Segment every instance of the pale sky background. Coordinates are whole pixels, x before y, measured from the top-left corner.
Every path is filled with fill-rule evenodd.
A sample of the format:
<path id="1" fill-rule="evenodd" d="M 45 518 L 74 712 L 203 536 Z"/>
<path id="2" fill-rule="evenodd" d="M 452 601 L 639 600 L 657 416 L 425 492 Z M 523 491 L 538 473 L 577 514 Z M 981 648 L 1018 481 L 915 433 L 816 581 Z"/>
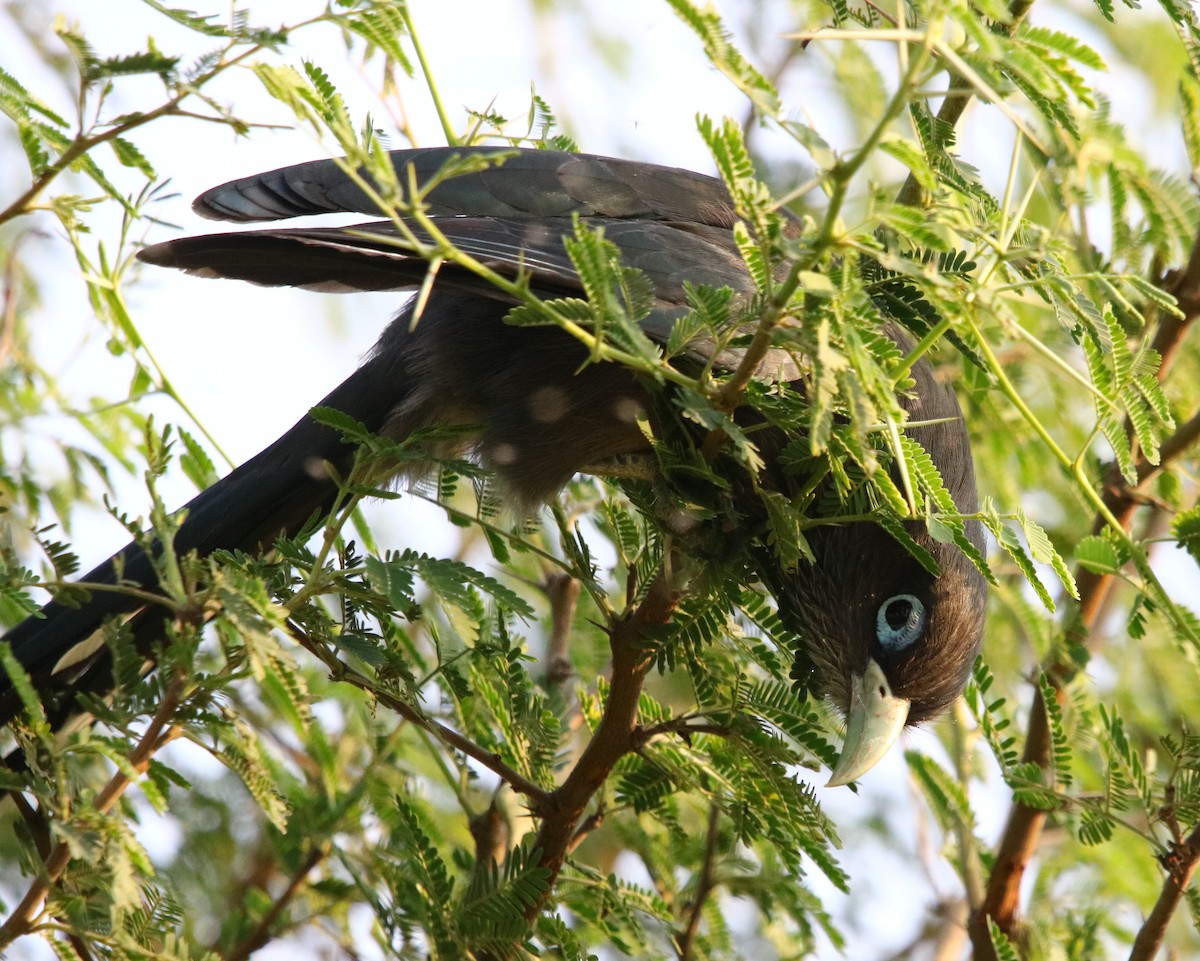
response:
<path id="1" fill-rule="evenodd" d="M 590 8 L 630 44 L 629 60 L 641 71 L 637 84 L 614 81 L 568 17 L 555 21 L 551 34 L 533 22 L 524 3 L 416 0 L 411 8 L 451 118 L 465 125 L 465 107 L 524 116 L 532 82 L 584 150 L 710 171 L 713 167 L 695 128 L 695 114 L 742 116 L 741 95 L 705 62 L 695 37 L 664 4 L 646 0 L 607 0 Z M 141 332 L 183 396 L 237 463 L 262 449 L 350 372 L 398 306 L 395 294 L 338 297 L 197 279 L 150 268 L 130 292 L 130 306 Z M 858 797 L 843 788 L 820 794 L 848 844 L 842 858 L 853 879 L 853 897 L 832 893 L 813 871 L 814 885 L 829 908 L 846 921 L 847 958 L 884 958 L 911 939 L 933 894 L 919 866 L 917 820 L 900 751 L 865 778 Z M 192 215 L 187 203 L 203 189 L 234 177 L 328 155 L 307 131 L 257 131 L 241 140 L 224 128 L 176 121 L 153 124 L 132 138 L 161 173 L 169 172 L 178 195 L 157 213 L 190 233 L 220 229 Z M 113 395 L 130 374 L 127 360 L 110 358 L 97 334 L 80 353 L 79 331 L 95 327 L 70 263 L 60 290 L 49 291 L 37 335 L 65 385 L 79 397 Z M 162 51 L 178 52 L 184 37 L 135 0 L 59 0 L 44 5 L 76 18 L 101 57 L 133 52 L 152 31 Z M 310 58 L 328 69 L 356 118 L 369 111 L 386 128 L 388 118 L 368 94 L 379 64 L 368 66 L 366 83 L 355 73 L 334 30 L 302 32 L 282 56 L 288 63 Z M 440 511 L 416 500 L 385 504 L 375 528 L 382 544 L 438 552 L 453 542 L 441 532 Z M 1179 139 L 1141 108 L 1146 93 L 1137 77 L 1108 77 L 1103 84 L 1135 137 L 1160 139 L 1162 162 L 1181 170 L 1184 156 Z M 962 140 L 964 155 L 990 178 L 1003 177 L 1009 160 L 1010 136 L 995 111 L 974 108 Z M 834 86 L 819 51 L 812 52 L 803 90 L 787 90 L 789 109 L 813 123 L 836 147 L 847 131 L 822 100 Z M 27 57 L 0 14 L 0 42 L 5 69 L 71 117 L 72 100 Z M 243 118 L 291 125 L 290 115 L 257 91 L 257 82 L 236 70 L 212 89 L 215 96 L 230 96 Z M 127 541 L 121 528 L 101 516 L 73 533 L 86 569 Z M 419 79 L 405 84 L 405 104 L 425 146 L 442 143 L 442 136 Z M 324 5 L 306 0 L 261 0 L 249 4 L 253 23 L 294 22 Z M 884 817 L 912 827 L 912 846 L 905 850 L 886 849 L 861 826 Z M 995 838 L 1006 810 L 1004 791 L 977 794 L 977 814 L 984 839 Z M 151 104 L 155 78 L 119 80 L 115 104 Z M 46 219 L 38 259 L 71 257 L 56 225 Z M 117 502 L 133 512 L 146 502 L 138 478 L 119 477 Z M 162 484 L 168 503 L 183 503 L 194 491 L 177 473 Z M 1035 8 L 1035 20 L 1080 32 L 1070 16 Z M 958 882 L 933 858 L 939 891 L 952 894 Z M 187 424 L 173 403 L 154 404 L 161 418 Z M 184 5 L 203 12 L 227 12 L 226 4 L 199 1 Z M 916 733 L 909 742 L 937 752 L 932 735 Z M 13 958 L 31 957 L 29 940 L 18 943 Z M 1198 596 L 1194 567 L 1187 568 L 1192 586 L 1181 597 Z M 47 425 L 47 461 L 53 456 L 54 425 Z M 160 227 L 147 235 L 154 242 L 175 235 Z M 15 192 L 12 182 L 0 185 L 0 202 Z M 1104 52 L 1102 35 L 1081 31 Z M 272 948 L 258 957 L 279 957 L 284 950 Z M 820 957 L 839 956 L 828 944 Z M 761 29 L 784 30 L 785 20 Z M 191 54 L 205 49 L 188 40 Z"/>

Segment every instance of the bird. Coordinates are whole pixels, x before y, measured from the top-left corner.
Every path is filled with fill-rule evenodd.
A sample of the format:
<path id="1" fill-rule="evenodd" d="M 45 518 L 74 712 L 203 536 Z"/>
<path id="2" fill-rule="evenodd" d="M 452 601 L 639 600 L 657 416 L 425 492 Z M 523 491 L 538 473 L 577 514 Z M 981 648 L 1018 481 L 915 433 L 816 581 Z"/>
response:
<path id="1" fill-rule="evenodd" d="M 646 426 L 664 389 L 616 362 L 589 363 L 588 348 L 560 327 L 505 323 L 517 297 L 448 261 L 434 274 L 390 219 L 337 227 L 261 227 L 171 239 L 139 250 L 142 262 L 195 275 L 333 292 L 423 289 L 393 319 L 360 367 L 318 404 L 353 418 L 378 435 L 400 442 L 427 428 L 461 427 L 472 455 L 497 474 L 507 495 L 521 511 L 551 498 L 576 474 L 648 455 Z M 735 239 L 736 209 L 722 180 L 678 168 L 558 150 L 477 146 L 394 150 L 388 155 L 400 186 L 437 181 L 420 199 L 430 223 L 459 249 L 502 276 L 523 281 L 541 298 L 580 297 L 585 286 L 564 244 L 581 223 L 598 230 L 650 284 L 653 301 L 639 325 L 650 341 L 663 346 L 686 305 L 688 284 L 730 289 L 745 299 L 755 290 Z M 798 694 L 829 699 L 847 719 L 843 748 L 828 783 L 834 787 L 856 781 L 880 760 L 904 730 L 942 714 L 963 690 L 981 647 L 986 607 L 986 580 L 962 549 L 935 539 L 920 520 L 905 521 L 908 535 L 936 561 L 935 574 L 881 525 L 862 519 L 806 527 L 809 555 L 785 567 L 777 553 L 760 545 L 749 555 L 797 643 L 793 670 Z M 342 434 L 307 413 L 283 436 L 190 501 L 174 542 L 176 552 L 263 551 L 332 505 L 356 452 Z M 53 600 L 6 634 L 12 651 L 46 701 L 68 703 L 77 691 L 103 691 L 110 671 L 100 629 L 108 618 L 127 618 L 142 650 L 163 629 L 142 602 L 105 590 L 76 605 Z M 248 225 L 328 213 L 381 214 L 373 180 L 342 162 L 320 159 L 234 180 L 201 193 L 192 206 L 201 217 Z M 954 393 L 923 355 L 911 366 L 911 384 L 898 398 L 912 425 L 905 431 L 926 450 L 963 517 L 979 510 L 969 434 Z M 144 548 L 133 543 L 91 571 L 83 581 L 155 586 L 154 565 Z M 729 371 L 737 367 L 740 350 L 700 340 L 671 360 L 682 368 Z M 765 458 L 767 481 L 788 494 L 789 477 L 775 463 L 792 437 L 774 428 L 755 435 Z M 755 373 L 766 382 L 798 383 L 804 360 L 776 348 Z M 10 721 L 21 705 L 11 686 L 0 676 L 0 721 Z M 905 351 L 912 346 L 904 330 L 888 321 L 881 332 Z M 982 526 L 969 518 L 962 529 L 977 553 L 983 550 Z M 419 223 L 404 222 L 419 240 L 430 235 Z M 460 175 L 441 177 L 447 164 L 462 166 Z M 744 482 L 731 496 L 754 500 Z"/>

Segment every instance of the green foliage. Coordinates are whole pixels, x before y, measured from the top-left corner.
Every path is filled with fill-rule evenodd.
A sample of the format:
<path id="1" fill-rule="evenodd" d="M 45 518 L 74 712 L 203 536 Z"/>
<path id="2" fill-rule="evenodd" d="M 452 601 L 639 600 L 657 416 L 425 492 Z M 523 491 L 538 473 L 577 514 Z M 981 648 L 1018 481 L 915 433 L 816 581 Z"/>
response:
<path id="1" fill-rule="evenodd" d="M 986 700 L 996 680 L 982 659 L 975 664 L 973 679 L 964 693 L 964 699 L 1002 772 L 1007 776 L 1019 763 L 1019 755 L 1015 749 L 1016 739 L 1013 734 L 1003 733 L 1012 726 L 1012 719 L 1000 710 L 1006 706 L 1006 701 L 1003 697 L 990 701 Z"/>
<path id="2" fill-rule="evenodd" d="M 586 297 L 537 298 L 524 277 L 503 279 L 433 238 L 433 266 L 472 271 L 504 288 L 514 324 L 555 325 L 579 338 L 591 363 L 621 363 L 655 386 L 654 465 L 634 465 L 612 485 L 577 479 L 549 515 L 505 516 L 478 465 L 449 455 L 417 494 L 440 502 L 459 542 L 439 555 L 405 532 L 399 545 L 369 531 L 356 510 L 361 497 L 398 498 L 385 476 L 461 439 L 452 426 L 395 444 L 330 409 L 313 415 L 364 449 L 332 513 L 265 556 L 155 554 L 158 589 L 141 599 L 168 618 L 150 677 L 129 623 L 110 623 L 95 641 L 112 663 L 112 692 L 82 701 L 99 723 L 59 736 L 6 644 L 0 658 L 25 712 L 4 742 L 20 760 L 0 780 L 23 796 L 0 847 L 0 951 L 41 938 L 58 957 L 244 957 L 264 947 L 382 953 L 398 957 L 786 957 L 882 954 L 847 918 L 872 917 L 872 880 L 925 931 L 919 954 L 953 923 L 936 895 L 975 911 L 992 886 L 1030 890 L 1018 926 L 972 925 L 976 958 L 1124 956 L 1175 867 L 1193 851 L 1200 810 L 1198 624 L 1180 580 L 1200 561 L 1200 514 L 1194 490 L 1200 351 L 1182 332 L 1194 321 L 1200 151 L 1200 27 L 1185 4 L 1162 0 L 1163 23 L 1098 0 L 1103 43 L 1025 20 L 1028 5 L 947 1 L 895 9 L 842 1 L 712 7 L 667 0 L 692 43 L 743 97 L 746 122 L 700 116 L 697 133 L 734 200 L 734 241 L 752 290 L 685 284 L 686 306 L 664 312 L 649 281 L 581 219 L 564 245 Z M 300 52 L 309 33 L 326 29 L 385 78 L 378 110 L 409 143 L 408 98 L 428 96 L 447 141 L 575 147 L 559 117 L 593 150 L 591 119 L 535 93 L 515 123 L 490 104 L 453 119 L 436 86 L 457 64 L 429 62 L 406 3 L 340 0 L 302 22 L 256 26 L 256 8 L 212 17 L 143 0 L 164 27 L 203 41 L 203 53 L 147 44 L 101 53 L 83 27 L 56 20 L 52 40 L 25 39 L 73 94 L 12 63 L 0 68 L 1 135 L 12 150 L 0 216 L 5 314 L 0 322 L 0 624 L 36 612 L 43 587 L 68 607 L 86 596 L 73 539 L 76 513 L 143 476 L 151 510 L 107 507 L 131 537 L 169 544 L 177 524 L 157 488 L 174 471 L 199 488 L 214 481 L 218 448 L 156 358 L 129 287 L 132 252 L 157 217 L 167 160 L 143 129 L 168 119 L 211 151 L 216 124 L 239 136 L 260 135 L 220 79 L 263 92 L 324 144 L 370 171 L 385 209 L 420 219 L 383 152 L 383 136 L 327 64 Z M 906 768 L 928 823 L 910 824 L 866 778 L 835 824 L 806 774 L 835 763 L 839 731 L 828 706 L 796 695 L 797 643 L 752 572 L 760 558 L 730 544 L 751 539 L 784 570 L 808 563 L 812 526 L 872 518 L 932 570 L 911 523 L 965 552 L 993 585 L 990 636 L 958 715 L 933 727 L 949 763 L 912 738 Z M 94 328 L 125 389 L 82 399 L 43 354 L 41 293 L 58 284 L 27 251 L 35 220 L 72 259 Z M 927 453 L 907 433 L 898 396 L 922 356 L 959 391 L 974 444 L 983 503 L 966 517 Z M 1146 137 L 1103 96 L 1096 72 L 1153 71 L 1157 56 L 1171 61 L 1169 123 Z M 1025 886 L 984 835 L 977 810 L 1002 804 L 1052 830 L 1035 836 Z M 918 834 L 936 870 L 877 883 L 858 850 L 871 832 L 902 853 Z M 1179 957 L 1197 953 L 1200 899 L 1189 889 L 1184 917 L 1161 936 Z M 842 125 L 793 101 L 795 85 L 826 94 Z M 168 851 L 146 842 L 149 826 L 166 821 L 180 837 Z M 790 498 L 763 481 L 776 458 L 794 481 Z M 763 450 L 763 423 L 795 438 L 779 455 Z M 646 622 L 664 582 L 680 591 L 666 615 Z M 423 187 L 479 169 L 477 158 L 450 163 Z M 788 385 L 752 376 L 760 362 L 795 371 Z M 991 532 L 987 557 L 965 535 L 971 518 Z M 1191 169 L 1161 169 L 1171 135 Z M 151 399 L 187 425 L 153 426 Z M 46 907 L 25 917 L 16 906 L 32 891 Z M 537 16 L 587 16 L 537 4 Z M 979 100 L 961 126 L 954 103 Z M 765 39 L 781 23 L 793 48 Z"/>
<path id="3" fill-rule="evenodd" d="M 1179 512 L 1172 520 L 1172 533 L 1179 547 L 1185 549 L 1192 558 L 1200 562 L 1200 508 L 1193 508 L 1189 510 Z"/>
<path id="4" fill-rule="evenodd" d="M 999 961 L 1020 961 L 1020 954 L 1017 948 L 998 926 L 989 918 L 988 923 L 988 934 L 993 948 Z"/>
<path id="5" fill-rule="evenodd" d="M 734 43 L 719 14 L 711 8 L 701 9 L 687 0 L 668 0 L 675 12 L 696 34 L 701 41 L 709 61 L 729 79 L 765 117 L 776 117 L 780 111 L 778 95 L 771 82 L 744 57 Z"/>

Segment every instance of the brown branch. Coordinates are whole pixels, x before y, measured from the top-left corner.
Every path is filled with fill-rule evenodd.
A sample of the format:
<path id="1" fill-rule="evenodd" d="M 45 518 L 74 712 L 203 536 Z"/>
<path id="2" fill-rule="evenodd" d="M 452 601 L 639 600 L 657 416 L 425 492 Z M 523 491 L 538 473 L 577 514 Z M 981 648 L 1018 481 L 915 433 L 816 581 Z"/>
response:
<path id="1" fill-rule="evenodd" d="M 1177 844 L 1160 859 L 1168 873 L 1162 889 L 1154 907 L 1139 931 L 1129 955 L 1129 961 L 1152 961 L 1157 955 L 1165 934 L 1166 927 L 1182 900 L 1200 861 L 1200 825 L 1197 825 L 1185 840 Z"/>
<path id="2" fill-rule="evenodd" d="M 80 961 L 92 961 L 94 955 L 89 946 L 80 935 L 73 933 L 66 934 L 66 939 L 76 953 L 79 957 Z"/>
<path id="3" fill-rule="evenodd" d="M 20 790 L 12 789 L 4 794 L 0 794 L 0 798 L 6 796 L 11 798 L 33 841 L 38 855 L 44 862 L 49 856 L 51 849 L 51 837 L 49 823 L 44 811 L 36 809 Z M 15 771 L 20 769 L 14 764 L 10 763 L 12 756 L 5 759 L 5 765 Z"/>
<path id="4" fill-rule="evenodd" d="M 550 602 L 552 615 L 552 628 L 546 653 L 545 683 L 551 690 L 559 690 L 571 676 L 574 670 L 569 647 L 570 633 L 581 589 L 579 580 L 562 571 L 550 571 L 546 576 L 541 585 Z"/>
<path id="5" fill-rule="evenodd" d="M 955 128 L 974 97 L 974 91 L 954 70 L 946 69 L 949 79 L 947 91 L 937 115 L 939 123 L 946 124 L 948 129 Z M 910 171 L 897 196 L 897 204 L 915 206 L 922 204 L 925 200 L 922 188 L 915 175 Z M 1033 0 L 1014 0 L 1010 5 L 1011 20 L 1004 27 L 1004 32 L 1011 37 L 1028 14 L 1033 4 Z"/>
<path id="6" fill-rule="evenodd" d="M 1176 299 L 1178 308 L 1183 314 L 1182 318 L 1166 318 L 1176 324 L 1185 326 L 1200 315 L 1200 236 L 1194 243 L 1187 263 L 1182 270 L 1170 274 L 1164 279 L 1163 288 Z M 1165 359 L 1168 355 L 1167 347 L 1159 347 L 1156 342 L 1156 347 Z"/>
<path id="7" fill-rule="evenodd" d="M 0 952 L 16 939 L 28 933 L 34 926 L 51 887 L 58 881 L 72 860 L 71 846 L 64 841 L 56 844 L 44 862 L 43 868 L 11 915 L 0 927 Z M 139 776 L 147 770 L 154 755 L 182 732 L 180 727 L 167 725 L 178 708 L 183 694 L 184 681 L 181 676 L 172 681 L 158 709 L 138 743 L 127 759 L 129 768 Z M 107 814 L 133 782 L 133 778 L 122 768 L 116 772 L 88 809 L 88 813 Z"/>
<path id="8" fill-rule="evenodd" d="M 989 961 L 996 958 L 988 931 L 990 917 L 1009 938 L 1017 937 L 1017 915 L 1021 887 L 1025 872 L 1039 844 L 1048 812 L 1015 802 L 1002 833 L 984 901 L 971 920 L 970 928 L 976 961 Z M 1067 627 L 1068 633 L 1076 633 L 1082 642 L 1090 635 L 1113 582 L 1112 574 L 1098 574 L 1080 569 L 1076 573 L 1080 599 L 1074 622 Z M 1041 689 L 1035 689 L 1022 761 L 1035 763 L 1044 770 L 1050 766 L 1050 733 Z M 1126 528 L 1131 523 L 1137 500 L 1130 495 L 1133 489 L 1126 485 L 1106 494 L 1105 501 L 1121 507 L 1113 513 Z M 1172 458 L 1163 456 L 1159 466 L 1147 475 L 1147 479 L 1184 451 L 1196 440 L 1194 436 L 1185 444 L 1182 439 L 1191 434 L 1190 425 L 1199 418 L 1195 417 L 1173 437 Z M 1056 690 L 1056 699 L 1063 700 L 1062 685 L 1071 673 L 1059 660 L 1042 666 Z"/>
<path id="9" fill-rule="evenodd" d="M 567 849 L 568 854 L 575 850 L 590 834 L 601 827 L 606 817 L 607 811 L 602 803 L 596 811 L 584 818 L 577 829 Z"/>
<path id="10" fill-rule="evenodd" d="M 705 906 L 716 884 L 715 877 L 716 851 L 719 839 L 719 822 L 720 812 L 716 804 L 710 806 L 707 830 L 705 854 L 693 897 L 689 906 L 687 924 L 676 936 L 677 955 L 680 961 L 689 961 L 693 956 L 694 945 Z"/>
<path id="11" fill-rule="evenodd" d="M 560 786 L 548 795 L 538 809 L 541 824 L 534 846 L 540 853 L 539 864 L 550 872 L 544 895 L 526 909 L 526 917 L 531 920 L 537 916 L 552 891 L 566 856 L 577 834 L 577 827 L 587 807 L 621 757 L 633 750 L 636 742 L 638 704 L 646 673 L 652 661 L 648 631 L 669 621 L 681 597 L 681 592 L 672 575 L 666 569 L 658 575 L 645 598 L 611 628 L 612 665 L 609 698 L 596 730 L 577 763 Z"/>
<path id="12" fill-rule="evenodd" d="M 996 958 L 988 931 L 989 917 L 1010 938 L 1017 937 L 1019 897 L 1024 874 L 1038 846 L 1048 813 L 1016 802 L 1012 808 L 1000 839 L 984 902 L 974 914 L 969 925 L 976 961 L 991 961 Z M 1103 493 L 1104 504 L 1124 529 L 1129 529 L 1146 487 L 1168 466 L 1200 440 L 1200 412 L 1196 413 L 1160 446 L 1158 464 L 1152 464 L 1142 455 L 1136 461 L 1136 483 L 1125 481 L 1116 465 L 1109 469 Z M 1184 340 L 1200 313 L 1200 234 L 1196 235 L 1187 266 L 1163 285 L 1180 303 L 1185 317 L 1162 316 L 1152 344 L 1164 359 L 1157 376 L 1164 381 Z M 1112 575 L 1079 570 L 1075 573 L 1080 601 L 1064 631 L 1085 643 L 1097 622 L 1115 580 Z M 1050 733 L 1041 691 L 1035 688 L 1023 758 L 1047 770 L 1050 763 Z M 1072 670 L 1056 660 L 1043 666 L 1061 703 L 1062 687 Z M 1104 516 L 1097 514 L 1092 529 L 1098 531 L 1106 527 Z"/>
<path id="13" fill-rule="evenodd" d="M 992 920 L 1011 938 L 1016 928 L 1021 882 L 1039 844 L 1047 812 L 1016 802 L 1011 810 L 998 846 L 982 905 L 972 915 L 968 925 L 974 950 L 975 961 L 995 961 L 996 957 L 990 935 L 988 921 Z M 1050 764 L 1050 738 L 1047 717 L 1040 689 L 1035 689 L 1023 761 L 1036 763 L 1044 769 Z"/>
<path id="14" fill-rule="evenodd" d="M 332 679 L 348 683 L 364 691 L 406 720 L 429 732 L 448 746 L 475 760 L 494 773 L 519 793 L 526 796 L 534 810 L 539 810 L 548 798 L 548 793 L 541 787 L 508 765 L 496 753 L 488 751 L 455 730 L 427 716 L 420 710 L 402 698 L 381 689 L 374 679 L 351 668 L 323 645 L 313 640 L 295 620 L 288 620 L 294 639 L 327 666 Z"/>
<path id="15" fill-rule="evenodd" d="M 915 956 L 928 957 L 933 961 L 956 961 L 963 956 L 962 948 L 966 940 L 965 936 L 968 911 L 968 905 L 961 899 L 939 901 L 931 907 L 922 927 L 907 944 L 887 956 L 883 961 L 907 961 Z"/>
<path id="16" fill-rule="evenodd" d="M 293 874 L 287 887 L 274 902 L 252 931 L 228 953 L 224 957 L 224 961 L 243 961 L 266 944 L 272 936 L 272 929 L 288 904 L 292 902 L 305 884 L 308 875 L 328 854 L 328 846 L 322 845 L 312 849 L 304 861 Z"/>
<path id="17" fill-rule="evenodd" d="M 721 737 L 728 737 L 733 729 L 727 724 L 720 724 L 693 720 L 693 715 L 686 714 L 638 730 L 635 749 L 639 750 L 656 738 L 665 735 L 677 735 L 690 743 L 691 736 L 699 734 L 711 734 Z"/>
<path id="18" fill-rule="evenodd" d="M 476 870 L 504 863 L 511 843 L 511 827 L 507 818 L 497 802 L 498 797 L 494 795 L 487 808 L 469 819 L 469 829 L 475 844 L 475 858 Z"/>

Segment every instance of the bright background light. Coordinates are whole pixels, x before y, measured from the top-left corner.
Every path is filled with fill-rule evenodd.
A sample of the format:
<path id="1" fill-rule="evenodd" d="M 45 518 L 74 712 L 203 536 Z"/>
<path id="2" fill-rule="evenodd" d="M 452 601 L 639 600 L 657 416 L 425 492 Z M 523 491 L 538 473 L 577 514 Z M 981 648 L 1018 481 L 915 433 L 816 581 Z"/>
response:
<path id="1" fill-rule="evenodd" d="M 531 82 L 584 150 L 712 172 L 712 164 L 694 126 L 697 114 L 743 116 L 744 100 L 704 59 L 694 36 L 663 3 L 635 0 L 573 5 L 570 12 L 535 20 L 525 3 L 477 2 L 414 2 L 412 13 L 450 116 L 463 130 L 468 108 L 522 118 L 528 109 Z M 148 268 L 130 291 L 130 310 L 150 348 L 195 413 L 237 464 L 272 441 L 350 372 L 399 306 L 394 294 L 333 296 L 202 280 Z M 868 777 L 858 797 L 842 789 L 822 793 L 821 801 L 843 830 L 855 894 L 845 898 L 817 880 L 814 887 L 850 937 L 845 958 L 884 957 L 913 938 L 937 889 L 949 897 L 958 884 L 917 830 L 923 822 L 899 751 Z M 313 139 L 243 71 L 233 71 L 212 87 L 214 97 L 230 100 L 241 117 L 284 127 L 237 138 L 226 128 L 185 119 L 154 123 L 131 138 L 179 195 L 155 207 L 156 215 L 192 234 L 220 228 L 190 213 L 190 199 L 210 186 L 236 177 L 327 155 L 332 148 Z M 38 315 L 37 350 L 80 406 L 115 395 L 131 373 L 128 358 L 112 357 L 98 333 L 61 230 L 49 215 L 38 219 L 34 256 L 42 276 L 61 276 Z M 53 8 L 78 23 L 101 57 L 133 52 L 149 32 L 165 52 L 205 50 L 135 0 L 60 0 Z M 386 130 L 390 119 L 371 93 L 379 84 L 378 62 L 357 71 L 336 31 L 301 31 L 275 62 L 313 61 L 327 69 L 356 119 L 369 114 Z M 437 509 L 411 497 L 371 511 L 381 543 L 439 552 L 453 543 Z M 830 104 L 835 83 L 818 44 L 799 73 L 805 86 L 784 88 L 791 113 L 815 125 L 835 146 L 848 147 L 849 128 Z M 1116 74 L 1100 81 L 1136 140 L 1161 144 L 1160 164 L 1184 168 L 1181 140 L 1143 107 L 1149 95 L 1140 77 Z M 994 108 L 973 107 L 961 141 L 963 154 L 997 188 L 1008 167 L 1012 140 L 1008 125 Z M 73 117 L 73 93 L 45 75 L 2 17 L 0 37 L 5 69 L 38 93 L 58 90 L 50 106 Z M 125 531 L 99 510 L 80 521 L 72 537 L 87 569 L 126 543 Z M 422 146 L 445 142 L 421 80 L 403 81 L 403 101 Z M 296 22 L 325 4 L 300 0 L 260 0 L 249 4 L 253 23 Z M 155 78 L 117 80 L 109 115 L 154 102 Z M 1006 810 L 1006 792 L 975 794 L 981 835 L 994 839 Z M 1038 9 L 1034 16 L 1106 49 L 1104 36 L 1084 29 L 1070 9 Z M 148 500 L 139 478 L 114 474 L 115 501 L 131 512 L 144 511 Z M 587 23 L 603 23 L 629 72 L 622 76 L 585 37 Z M 177 470 L 161 485 L 168 503 L 182 503 L 195 492 Z M 869 827 L 874 818 L 902 826 L 895 836 L 912 838 L 906 850 L 897 850 Z M 25 186 L 20 160 L 5 153 L 5 169 L 22 171 L 0 183 L 0 203 Z M 46 468 L 53 471 L 53 448 L 71 424 L 46 424 Z M 190 425 L 173 402 L 150 403 L 160 420 Z M 763 34 L 788 30 L 787 4 L 779 4 L 773 22 L 756 25 Z M 145 240 L 155 242 L 179 235 L 165 227 L 151 227 Z M 799 149 L 771 140 L 769 150 L 794 159 Z M 229 13 L 226 3 L 197 3 L 198 12 Z M 922 749 L 938 750 L 932 734 L 911 735 Z M 1194 567 L 1187 568 L 1192 584 L 1177 596 L 1200 594 Z M 735 25 L 737 3 L 720 5 Z M 77 179 L 71 189 L 90 194 L 94 189 Z M 893 55 L 890 47 L 879 46 L 881 64 Z M 932 885 L 922 871 L 931 864 L 937 876 Z M 13 958 L 24 957 L 27 941 L 17 944 Z M 140 179 L 131 173 L 126 186 L 135 191 Z M 828 944 L 821 957 L 842 957 Z M 279 957 L 283 945 L 261 956 Z"/>

